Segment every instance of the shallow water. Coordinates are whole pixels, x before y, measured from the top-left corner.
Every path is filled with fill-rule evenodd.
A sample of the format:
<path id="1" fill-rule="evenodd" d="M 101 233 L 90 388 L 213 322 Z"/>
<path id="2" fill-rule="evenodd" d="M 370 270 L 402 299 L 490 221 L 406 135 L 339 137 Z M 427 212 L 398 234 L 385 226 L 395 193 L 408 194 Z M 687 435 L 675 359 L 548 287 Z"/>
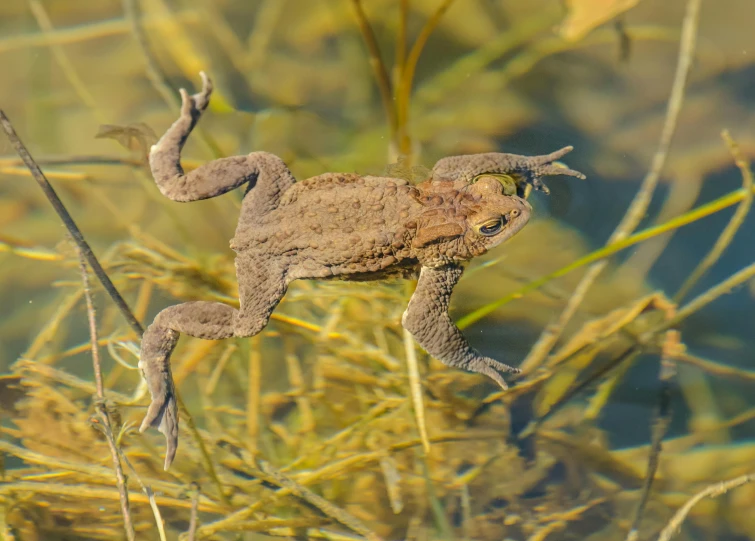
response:
<path id="1" fill-rule="evenodd" d="M 575 313 L 550 357 L 535 364 L 528 355 L 544 329 L 558 319 L 584 273 L 584 266 L 518 295 L 482 317 L 476 311 L 604 246 L 626 211 L 657 153 L 675 72 L 686 1 L 643 2 L 594 29 L 584 17 L 622 4 L 579 0 L 526 2 L 494 0 L 362 0 L 396 99 L 386 100 L 399 111 L 386 112 L 353 2 L 296 0 L 142 2 L 133 15 L 130 3 L 10 0 L 0 4 L 0 103 L 139 319 L 147 325 L 162 307 L 190 300 L 237 301 L 231 249 L 241 193 L 181 206 L 161 197 L 143 163 L 145 148 L 176 118 L 178 87 L 197 89 L 200 69 L 211 74 L 218 90 L 183 154 L 187 170 L 220 156 L 264 150 L 281 155 L 299 180 L 331 170 L 380 174 L 407 152 L 404 170 L 455 154 L 498 151 L 535 155 L 574 145 L 565 162 L 589 178 L 549 177 L 550 196 L 533 193 L 534 220 L 510 242 L 472 263 L 454 293 L 452 314 L 474 347 L 500 361 L 529 368 L 505 395 L 480 376 L 445 367 L 415 347 L 422 384 L 422 408 L 413 399 L 405 362 L 411 346 L 399 327 L 412 283 L 300 283 L 293 286 L 261 337 L 213 342 L 182 338 L 173 358 L 173 372 L 185 405 L 178 458 L 169 473 L 161 472 L 164 441 L 157 431 L 137 432 L 147 401 L 129 346 L 139 342 L 98 284 L 93 287 L 105 384 L 116 435 L 125 456 L 136 539 L 159 539 L 155 518 L 136 476 L 155 491 L 169 539 L 190 529 L 191 482 L 200 484 L 198 538 L 234 539 L 234 535 L 333 536 L 377 535 L 387 539 L 625 539 L 635 517 L 659 407 L 668 423 L 655 480 L 640 525 L 640 538 L 654 538 L 689 497 L 713 483 L 754 472 L 755 282 L 751 274 L 732 290 L 686 315 L 686 304 L 755 261 L 755 217 L 743 208 L 733 241 L 677 305 L 670 301 L 724 232 L 744 197 L 742 175 L 720 131 L 727 128 L 746 162 L 755 154 L 755 64 L 749 0 L 703 1 L 692 64 L 672 147 L 638 231 L 720 204 L 667 237 L 653 236 L 614 255 Z M 92 358 L 77 255 L 55 213 L 4 137 L 0 135 L 0 429 L 4 468 L 0 469 L 0 530 L 19 539 L 108 539 L 124 535 L 111 458 L 95 414 Z M 755 538 L 755 483 L 694 507 L 677 538 L 733 540 Z M 440 6 L 447 6 L 419 56 L 413 81 L 401 87 L 398 65 L 411 65 L 412 47 Z M 687 317 L 674 325 L 687 352 L 673 348 L 674 336 L 656 330 L 640 349 L 636 340 L 680 311 Z M 104 125 L 136 127 L 119 138 L 94 138 Z M 672 377 L 658 379 L 662 344 Z M 288 477 L 283 481 L 255 460 L 262 459 Z"/>

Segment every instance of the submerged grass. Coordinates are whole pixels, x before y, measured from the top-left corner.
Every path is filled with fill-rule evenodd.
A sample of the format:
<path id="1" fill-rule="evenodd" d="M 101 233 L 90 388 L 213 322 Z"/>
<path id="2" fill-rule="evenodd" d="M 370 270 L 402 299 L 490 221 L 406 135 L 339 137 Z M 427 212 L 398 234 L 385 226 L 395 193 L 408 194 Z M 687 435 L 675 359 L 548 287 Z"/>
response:
<path id="1" fill-rule="evenodd" d="M 233 262 L 225 255 L 210 256 L 197 245 L 174 248 L 144 232 L 163 222 L 188 238 L 197 230 L 232 228 L 233 223 L 183 224 L 160 203 L 152 205 L 143 226 L 131 226 L 131 240 L 115 243 L 97 260 L 79 232 L 73 236 L 106 291 L 82 285 L 66 272 L 78 267 L 78 255 L 63 247 L 53 250 L 2 237 L 0 250 L 40 265 L 60 266 L 57 297 L 35 315 L 30 345 L 0 380 L 0 457 L 0 537 L 59 539 L 142 539 L 239 539 L 250 531 L 285 537 L 344 539 L 602 539 L 667 538 L 687 521 L 706 531 L 755 536 L 746 484 L 752 481 L 752 444 L 713 445 L 712 434 L 753 421 L 751 408 L 669 440 L 674 380 L 668 367 L 693 367 L 707 377 L 753 382 L 751 371 L 686 352 L 683 321 L 755 275 L 755 264 L 740 269 L 680 307 L 661 292 L 640 292 L 603 310 L 585 309 L 574 325 L 559 324 L 548 347 L 507 393 L 481 383 L 477 376 L 446 369 L 417 349 L 399 324 L 409 293 L 401 284 L 297 284 L 288 294 L 264 332 L 254 339 L 211 342 L 183 338 L 173 358 L 173 371 L 182 395 L 179 455 L 171 472 L 162 471 L 162 438 L 136 432 L 147 394 L 131 355 L 147 312 L 175 300 L 236 300 Z M 293 65 L 310 86 L 307 92 L 231 71 L 226 76 L 244 81 L 254 94 L 275 103 L 276 92 L 325 106 L 328 88 L 352 69 L 323 65 L 314 77 L 303 61 L 275 53 L 276 39 L 299 52 L 315 48 L 340 31 L 341 52 L 361 33 L 393 145 L 408 176 L 418 156 L 425 121 L 439 130 L 437 147 L 451 134 L 470 148 L 487 150 L 503 127 L 475 118 L 482 128 L 453 115 L 455 92 L 480 80 L 479 99 L 496 98 L 552 55 L 609 40 L 612 30 L 603 28 L 575 42 L 568 27 L 549 34 L 558 12 L 554 2 L 541 11 L 519 12 L 485 5 L 488 16 L 519 22 L 492 39 L 478 18 L 473 39 L 446 12 L 463 4 L 472 22 L 483 2 L 402 0 L 367 15 L 360 0 L 328 13 L 320 3 L 306 3 L 277 34 L 256 24 L 246 46 L 217 6 L 208 7 L 210 32 L 189 12 L 169 12 L 164 3 L 140 17 L 137 2 L 124 1 L 127 20 L 96 22 L 72 30 L 52 21 L 67 12 L 32 0 L 29 5 L 44 34 L 0 40 L 0 49 L 49 46 L 82 103 L 91 110 L 100 98 L 74 68 L 76 59 L 62 46 L 130 29 L 139 55 L 133 70 L 150 72 L 148 87 L 163 97 L 176 73 L 163 67 L 167 55 L 148 33 L 173 34 L 191 50 L 178 75 L 188 77 L 201 49 L 219 65 L 254 66 L 262 71 L 273 60 Z M 744 153 L 730 140 L 726 141 L 744 180 L 741 188 L 665 222 L 630 235 L 647 209 L 647 200 L 633 207 L 630 220 L 608 244 L 461 317 L 463 328 L 546 286 L 561 293 L 548 301 L 564 305 L 576 284 L 557 280 L 651 238 L 689 225 L 739 203 L 738 209 L 710 253 L 682 286 L 677 302 L 719 258 L 747 217 L 755 188 Z M 650 446 L 617 450 L 599 424 L 632 365 L 651 360 L 662 367 Z M 92 180 L 107 167 L 131 178 L 143 175 L 144 142 L 131 146 L 135 156 L 115 157 L 75 154 L 38 160 Z M 355 113 L 347 106 L 341 118 L 358 133 L 347 152 L 374 154 L 386 134 L 372 131 L 377 112 Z M 433 75 L 421 74 L 421 60 L 429 49 L 442 52 L 434 37 L 474 40 L 469 53 Z M 693 51 L 695 14 L 684 23 L 680 73 L 669 109 L 679 108 Z M 669 148 L 673 122 L 668 122 L 642 195 L 649 200 Z M 54 193 L 4 117 L 3 126 L 34 177 L 51 198 Z M 629 25 L 616 40 L 668 39 L 674 31 Z M 707 508 L 700 500 L 736 488 L 745 496 Z M 443 120 L 424 120 L 446 104 L 461 131 L 447 131 Z M 395 28 L 395 67 L 386 66 L 383 32 Z M 340 162 L 343 154 L 315 146 L 294 153 Z M 266 0 L 255 6 L 266 21 L 281 20 L 280 8 Z M 214 155 L 235 145 L 223 134 L 204 141 Z M 73 176 L 65 181 L 65 196 L 83 197 L 85 190 Z M 286 116 L 294 132 L 309 122 L 325 132 L 328 123 Z M 353 80 L 346 100 L 369 94 L 369 85 Z M 88 351 L 94 356 L 93 382 L 78 366 Z M 256 112 L 254 122 L 267 122 L 278 112 L 273 108 Z M 76 227 L 59 198 L 53 204 L 69 227 Z M 108 203 L 128 223 L 129 205 Z M 114 298 L 131 329 L 127 331 L 109 299 Z M 510 265 L 505 257 L 476 274 Z M 315 166 L 299 157 L 293 165 L 307 171 Z M 20 162 L 3 158 L 3 173 Z M 491 105 L 482 105 L 483 117 L 497 114 Z M 724 513 L 730 520 L 710 526 Z"/>

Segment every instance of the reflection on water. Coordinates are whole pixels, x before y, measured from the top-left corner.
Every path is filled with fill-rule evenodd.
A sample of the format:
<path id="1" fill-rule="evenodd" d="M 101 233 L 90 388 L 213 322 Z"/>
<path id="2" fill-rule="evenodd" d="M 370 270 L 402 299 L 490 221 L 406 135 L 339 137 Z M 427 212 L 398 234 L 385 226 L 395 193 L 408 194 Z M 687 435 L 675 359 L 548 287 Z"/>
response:
<path id="1" fill-rule="evenodd" d="M 197 88 L 199 70 L 209 71 L 218 87 L 209 111 L 185 149 L 187 169 L 219 156 L 266 150 L 281 155 L 299 179 L 332 170 L 401 174 L 410 179 L 443 155 L 495 151 L 539 155 L 572 143 L 568 166 L 586 172 L 589 180 L 550 178 L 551 196 L 532 195 L 536 218 L 511 242 L 472 264 L 454 294 L 453 314 L 474 346 L 491 356 L 527 370 L 505 395 L 484 378 L 445 367 L 417 348 L 422 406 L 416 403 L 400 321 L 412 285 L 399 282 L 354 284 L 301 282 L 292 287 L 264 333 L 252 340 L 205 341 L 184 337 L 173 357 L 173 373 L 185 405 L 178 457 L 170 473 L 162 472 L 162 436 L 136 432 L 147 402 L 132 352 L 139 342 L 97 284 L 94 289 L 107 407 L 124 462 L 136 539 L 159 538 L 145 485 L 153 491 L 169 539 L 189 530 L 193 498 L 198 509 L 196 538 L 251 539 L 254 531 L 281 536 L 379 536 L 386 539 L 625 539 L 637 513 L 654 436 L 666 430 L 655 479 L 638 527 L 640 538 L 654 538 L 691 496 L 709 485 L 753 472 L 753 302 L 755 281 L 742 279 L 732 293 L 686 311 L 687 303 L 752 263 L 755 219 L 748 211 L 741 172 L 719 132 L 728 128 L 744 159 L 755 154 L 752 45 L 749 0 L 703 2 L 697 44 L 678 127 L 654 196 L 638 230 L 704 209 L 676 232 L 643 240 L 614 256 L 575 311 L 552 351 L 531 349 L 562 315 L 585 271 L 576 270 L 521 292 L 521 288 L 604 246 L 622 217 L 656 154 L 677 59 L 686 1 L 637 2 L 458 0 L 150 2 L 133 3 L 14 0 L 0 4 L 0 102 L 139 319 L 147 323 L 164 306 L 195 299 L 236 303 L 237 292 L 230 248 L 241 194 L 181 206 L 160 196 L 143 164 L 146 147 L 176 118 L 177 87 Z M 4 315 L 0 329 L 1 472 L 0 529 L 8 539 L 108 539 L 123 535 L 123 520 L 103 420 L 95 415 L 95 388 L 78 258 L 57 218 L 4 137 L 0 137 L 0 287 Z M 755 483 L 695 505 L 676 536 L 681 539 L 740 539 L 755 537 Z M 682 299 L 674 296 L 727 229 L 734 239 Z"/>

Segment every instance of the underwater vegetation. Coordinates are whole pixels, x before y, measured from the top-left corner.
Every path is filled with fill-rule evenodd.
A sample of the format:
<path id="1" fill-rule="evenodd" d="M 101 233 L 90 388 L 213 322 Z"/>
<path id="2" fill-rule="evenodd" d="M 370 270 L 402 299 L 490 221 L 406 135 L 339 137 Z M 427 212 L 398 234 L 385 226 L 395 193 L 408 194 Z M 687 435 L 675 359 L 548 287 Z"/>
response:
<path id="1" fill-rule="evenodd" d="M 0 105 L 5 133 L 0 139 L 0 540 L 251 539 L 260 535 L 304 538 L 441 540 L 446 539 L 744 539 L 755 537 L 755 308 L 755 222 L 750 212 L 755 186 L 750 161 L 755 152 L 754 50 L 748 20 L 749 0 L 583 0 L 515 2 L 504 0 L 123 0 L 11 0 L 0 4 Z M 535 218 L 510 242 L 470 265 L 455 290 L 451 314 L 475 348 L 522 370 L 505 392 L 483 376 L 447 367 L 426 354 L 400 326 L 413 282 L 294 282 L 264 331 L 252 339 L 206 341 L 183 336 L 171 359 L 181 415 L 180 450 L 169 472 L 163 471 L 163 436 L 137 430 L 150 398 L 136 365 L 141 328 L 166 306 L 192 300 L 239 303 L 230 240 L 239 214 L 241 193 L 183 206 L 162 197 L 150 176 L 145 154 L 178 113 L 178 87 L 193 88 L 200 69 L 212 74 L 216 88 L 210 108 L 183 151 L 187 171 L 218 157 L 264 150 L 281 155 L 298 179 L 332 171 L 395 175 L 419 183 L 438 157 L 495 150 L 535 156 L 574 143 L 568 166 L 586 172 L 588 180 L 553 178 L 550 195 L 531 194 Z M 37 181 L 34 159 L 84 237 L 70 237 Z M 120 306 L 113 302 L 106 280 L 124 297 Z M 22 141 L 32 156 L 17 157 Z"/>

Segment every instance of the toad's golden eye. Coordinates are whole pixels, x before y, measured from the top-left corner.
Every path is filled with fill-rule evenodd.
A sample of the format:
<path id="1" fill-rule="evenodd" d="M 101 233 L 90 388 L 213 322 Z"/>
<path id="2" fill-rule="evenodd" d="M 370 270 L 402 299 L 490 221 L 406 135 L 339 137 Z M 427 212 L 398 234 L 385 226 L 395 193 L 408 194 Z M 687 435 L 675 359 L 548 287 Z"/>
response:
<path id="1" fill-rule="evenodd" d="M 503 187 L 503 191 L 504 195 L 517 195 L 517 183 L 514 177 L 506 174 L 502 174 L 484 173 L 486 174 L 479 175 L 473 179 L 473 183 L 487 177 L 492 178 L 498 181 Z"/>
<path id="2" fill-rule="evenodd" d="M 499 233 L 503 227 L 504 223 L 503 217 L 493 219 L 483 223 L 478 228 L 479 233 L 485 236 L 493 236 Z"/>

